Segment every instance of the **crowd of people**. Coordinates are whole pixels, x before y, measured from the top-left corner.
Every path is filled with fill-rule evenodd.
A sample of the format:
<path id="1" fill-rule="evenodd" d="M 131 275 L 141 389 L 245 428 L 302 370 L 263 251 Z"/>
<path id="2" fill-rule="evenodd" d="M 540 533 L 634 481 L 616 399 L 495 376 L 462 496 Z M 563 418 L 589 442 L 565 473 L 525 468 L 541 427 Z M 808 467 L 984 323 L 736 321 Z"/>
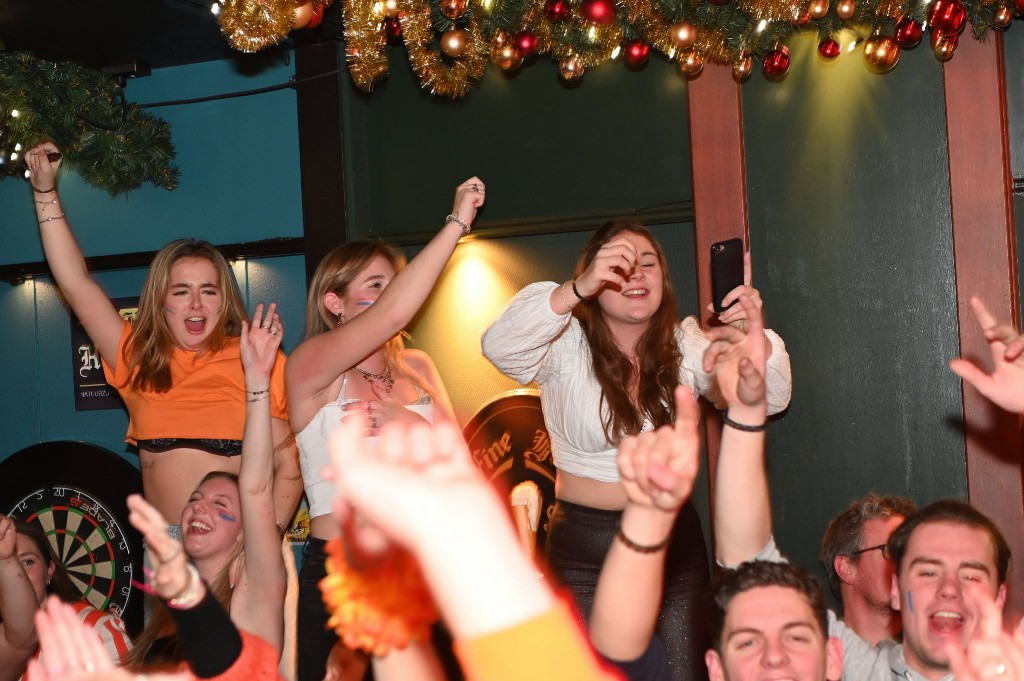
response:
<path id="1" fill-rule="evenodd" d="M 442 229 L 411 262 L 382 243 L 346 243 L 323 258 L 310 284 L 304 339 L 287 359 L 281 350 L 282 324 L 273 302 L 246 315 L 226 261 L 209 243 L 176 240 L 157 253 L 140 297 L 138 322 L 125 323 L 89 274 L 57 192 L 55 146 L 46 143 L 26 153 L 43 248 L 55 279 L 99 350 L 108 380 L 124 398 L 143 476 L 143 495 L 129 498 L 130 522 L 146 540 L 146 590 L 157 602 L 141 635 L 130 641 L 117 619 L 79 600 L 41 530 L 0 516 L 0 680 L 171 679 L 276 680 L 285 639 L 287 574 L 280 538 L 304 491 L 312 519 L 298 580 L 297 677 L 301 681 L 438 681 L 451 675 L 434 621 L 443 622 L 461 675 L 471 680 L 663 681 L 1024 679 L 1024 632 L 1002 628 L 1010 549 L 996 524 L 966 503 L 945 499 L 918 509 L 907 499 L 869 494 L 838 513 L 824 533 L 819 554 L 843 617 L 828 609 L 823 588 L 809 573 L 788 563 L 773 538 L 764 446 L 768 418 L 789 405 L 792 383 L 785 343 L 763 324 L 762 303 L 746 256 L 743 284 L 727 294 L 717 325 L 703 329 L 694 317 L 679 319 L 665 254 L 651 232 L 637 222 L 610 222 L 591 236 L 570 279 L 524 287 L 482 336 L 482 352 L 507 377 L 538 385 L 558 476 L 542 579 L 510 520 L 508 507 L 474 466 L 437 369 L 425 353 L 405 348 L 401 337 L 485 201 L 485 186 L 477 177 L 460 184 Z M 956 358 L 950 368 L 1001 408 L 1024 414 L 1024 336 L 972 300 L 974 313 L 992 348 L 993 371 Z M 712 492 L 715 570 L 710 568 L 699 516 L 690 501 L 702 454 L 700 396 L 721 411 L 722 430 Z"/>

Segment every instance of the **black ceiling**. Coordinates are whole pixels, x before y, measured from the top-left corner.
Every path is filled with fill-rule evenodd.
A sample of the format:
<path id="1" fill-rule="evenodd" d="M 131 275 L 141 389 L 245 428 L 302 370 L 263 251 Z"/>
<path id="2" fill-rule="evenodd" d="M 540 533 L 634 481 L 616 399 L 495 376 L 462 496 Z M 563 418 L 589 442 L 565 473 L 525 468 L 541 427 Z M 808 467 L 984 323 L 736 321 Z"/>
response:
<path id="1" fill-rule="evenodd" d="M 0 40 L 7 50 L 26 50 L 40 58 L 52 61 L 72 61 L 95 68 L 114 68 L 139 62 L 154 69 L 228 58 L 260 60 L 262 55 L 245 55 L 230 48 L 221 33 L 215 16 L 209 11 L 213 0 L 1 0 L 0 5 Z M 340 32 L 340 3 L 335 3 L 327 10 L 323 25 L 314 31 L 295 31 L 292 35 L 297 41 L 334 39 Z"/>

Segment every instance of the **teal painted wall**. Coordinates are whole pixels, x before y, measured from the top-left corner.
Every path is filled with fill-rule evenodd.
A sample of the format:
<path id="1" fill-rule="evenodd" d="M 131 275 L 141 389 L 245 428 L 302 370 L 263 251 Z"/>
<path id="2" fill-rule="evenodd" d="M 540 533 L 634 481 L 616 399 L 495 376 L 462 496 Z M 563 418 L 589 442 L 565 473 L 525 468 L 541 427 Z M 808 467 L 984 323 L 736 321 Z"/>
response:
<path id="1" fill-rule="evenodd" d="M 815 567 L 818 542 L 830 517 L 867 491 L 902 494 L 922 503 L 945 497 L 966 498 L 965 450 L 957 424 L 962 415 L 958 380 L 947 368 L 948 359 L 959 354 L 942 71 L 927 46 L 904 52 L 897 69 L 881 77 L 865 69 L 861 49 L 826 66 L 816 55 L 813 36 L 791 45 L 793 64 L 786 81 L 775 85 L 755 76 L 743 89 L 744 134 L 754 280 L 764 299 L 769 323 L 785 337 L 793 363 L 794 397 L 788 413 L 770 429 L 768 461 L 776 531 L 781 547 L 805 567 Z"/>

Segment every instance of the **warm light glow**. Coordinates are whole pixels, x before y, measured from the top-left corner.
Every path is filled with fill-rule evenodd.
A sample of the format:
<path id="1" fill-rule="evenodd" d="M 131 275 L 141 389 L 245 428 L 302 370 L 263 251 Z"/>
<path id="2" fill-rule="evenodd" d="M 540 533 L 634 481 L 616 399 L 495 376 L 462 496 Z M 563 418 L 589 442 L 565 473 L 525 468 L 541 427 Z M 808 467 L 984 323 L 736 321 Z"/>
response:
<path id="1" fill-rule="evenodd" d="M 215 15 L 219 15 L 221 8 L 219 2 L 216 2 L 211 5 L 211 13 Z"/>
<path id="2" fill-rule="evenodd" d="M 10 157 L 10 161 L 12 161 L 12 162 L 17 160 L 19 156 L 17 152 L 11 152 Z"/>
<path id="3" fill-rule="evenodd" d="M 859 41 L 855 39 L 850 42 L 850 43 L 847 49 L 848 52 L 852 52 L 856 47 Z"/>
<path id="4" fill-rule="evenodd" d="M 491 11 L 493 4 L 493 0 L 483 0 L 481 4 L 482 8 L 487 12 Z"/>
<path id="5" fill-rule="evenodd" d="M 768 21 L 766 19 L 762 19 L 758 24 L 754 32 L 759 33 L 763 32 L 768 25 Z"/>
<path id="6" fill-rule="evenodd" d="M 613 50 L 611 53 L 610 58 L 614 60 L 615 59 L 617 59 L 621 52 L 621 45 L 617 45 Z"/>
<path id="7" fill-rule="evenodd" d="M 20 115 L 20 111 L 16 109 L 12 109 L 11 112 L 11 116 L 15 118 L 19 117 Z"/>
<path id="8" fill-rule="evenodd" d="M 16 151 L 21 151 L 22 147 L 21 143 L 16 143 L 14 149 Z"/>
<path id="9" fill-rule="evenodd" d="M 676 50 L 673 46 L 673 48 L 670 48 L 669 52 L 667 54 L 668 59 L 673 59 L 676 55 Z"/>
<path id="10" fill-rule="evenodd" d="M 597 35 L 597 29 L 595 25 L 591 25 L 588 30 L 588 39 L 592 42 L 596 41 Z"/>
<path id="11" fill-rule="evenodd" d="M 383 7 L 382 3 L 378 1 L 373 3 L 372 10 L 376 15 L 383 15 Z"/>

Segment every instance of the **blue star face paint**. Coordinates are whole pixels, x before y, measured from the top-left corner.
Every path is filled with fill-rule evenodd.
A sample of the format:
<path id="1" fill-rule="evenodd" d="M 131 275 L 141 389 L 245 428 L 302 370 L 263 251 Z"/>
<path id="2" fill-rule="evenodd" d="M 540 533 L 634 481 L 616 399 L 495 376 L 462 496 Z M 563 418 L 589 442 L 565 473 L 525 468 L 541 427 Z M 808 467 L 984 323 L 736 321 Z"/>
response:
<path id="1" fill-rule="evenodd" d="M 225 511 L 219 511 L 217 515 L 221 519 L 228 522 L 235 523 L 237 522 L 237 517 Z"/>
<path id="2" fill-rule="evenodd" d="M 907 602 L 908 610 L 912 614 L 914 611 L 912 596 L 912 592 L 908 591 L 906 594 L 906 598 Z"/>

